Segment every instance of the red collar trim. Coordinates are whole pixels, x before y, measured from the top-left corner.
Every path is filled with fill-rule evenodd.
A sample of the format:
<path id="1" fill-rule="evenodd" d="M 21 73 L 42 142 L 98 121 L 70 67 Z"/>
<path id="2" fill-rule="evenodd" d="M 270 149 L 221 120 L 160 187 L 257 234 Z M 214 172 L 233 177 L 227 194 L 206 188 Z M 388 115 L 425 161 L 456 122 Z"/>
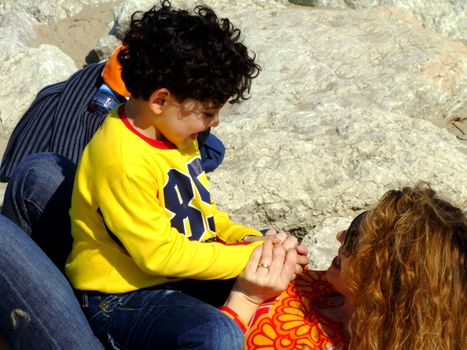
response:
<path id="1" fill-rule="evenodd" d="M 169 141 L 160 140 L 156 140 L 148 137 L 144 135 L 135 128 L 134 127 L 130 122 L 124 110 L 124 104 L 123 104 L 118 107 L 118 114 L 124 124 L 128 129 L 146 142 L 153 147 L 160 149 L 164 149 L 169 150 L 176 149 L 175 145 Z"/>

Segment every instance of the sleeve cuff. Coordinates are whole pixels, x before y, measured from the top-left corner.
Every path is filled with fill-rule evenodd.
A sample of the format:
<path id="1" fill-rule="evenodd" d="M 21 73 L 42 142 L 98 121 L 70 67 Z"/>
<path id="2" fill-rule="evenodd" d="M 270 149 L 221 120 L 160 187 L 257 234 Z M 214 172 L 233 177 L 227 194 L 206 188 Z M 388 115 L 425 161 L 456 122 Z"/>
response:
<path id="1" fill-rule="evenodd" d="M 224 306 L 219 307 L 218 309 L 225 314 L 235 322 L 241 329 L 244 334 L 246 333 L 247 329 L 247 325 L 241 317 L 234 311 L 229 307 L 224 305 Z"/>

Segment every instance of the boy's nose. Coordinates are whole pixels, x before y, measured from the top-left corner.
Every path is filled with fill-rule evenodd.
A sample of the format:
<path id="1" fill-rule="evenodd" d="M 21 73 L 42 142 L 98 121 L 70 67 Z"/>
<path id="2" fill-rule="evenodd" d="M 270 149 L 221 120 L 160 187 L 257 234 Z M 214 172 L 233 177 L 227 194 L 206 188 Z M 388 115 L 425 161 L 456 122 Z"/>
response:
<path id="1" fill-rule="evenodd" d="M 215 117 L 213 120 L 211 120 L 209 127 L 217 127 L 219 124 L 219 116 L 217 113 Z"/>

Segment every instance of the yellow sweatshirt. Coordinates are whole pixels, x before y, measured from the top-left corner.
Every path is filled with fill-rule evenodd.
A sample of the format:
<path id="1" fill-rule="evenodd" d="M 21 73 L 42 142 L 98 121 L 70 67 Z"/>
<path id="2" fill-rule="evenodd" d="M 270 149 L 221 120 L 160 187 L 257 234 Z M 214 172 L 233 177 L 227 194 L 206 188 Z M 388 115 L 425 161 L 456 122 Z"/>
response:
<path id="1" fill-rule="evenodd" d="M 259 243 L 251 244 L 237 243 L 246 235 L 261 235 L 260 231 L 231 222 L 227 214 L 218 210 L 210 195 L 206 176 L 201 167 L 201 160 L 196 141 L 186 150 L 180 151 L 172 143 L 148 139 L 131 126 L 121 106 L 111 112 L 85 149 L 79 164 L 74 186 L 70 212 L 74 244 L 66 265 L 66 273 L 75 288 L 82 290 L 95 290 L 107 293 L 123 293 L 184 278 L 205 280 L 235 278 L 244 269 L 252 251 Z"/>

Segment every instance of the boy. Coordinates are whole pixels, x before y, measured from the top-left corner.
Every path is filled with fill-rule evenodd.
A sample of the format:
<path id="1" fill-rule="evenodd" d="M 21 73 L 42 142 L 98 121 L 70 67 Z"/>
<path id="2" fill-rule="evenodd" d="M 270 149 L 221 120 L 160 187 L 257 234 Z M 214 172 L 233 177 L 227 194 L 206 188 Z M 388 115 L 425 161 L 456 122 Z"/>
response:
<path id="1" fill-rule="evenodd" d="M 111 112 L 83 152 L 75 179 L 70 213 L 74 240 L 73 248 L 66 265 L 66 273 L 83 300 L 83 308 L 96 335 L 103 341 L 108 340 L 114 347 L 135 348 L 179 348 L 230 349 L 241 348 L 242 334 L 228 322 L 228 318 L 214 308 L 188 295 L 207 294 L 206 301 L 216 305 L 229 291 L 218 292 L 208 281 L 200 283 L 192 280 L 227 280 L 238 276 L 245 266 L 252 251 L 260 243 L 240 244 L 246 236 L 263 236 L 259 231 L 233 223 L 226 214 L 218 211 L 210 196 L 206 176 L 201 166 L 197 140 L 198 135 L 211 127 L 217 126 L 219 109 L 228 101 L 234 103 L 244 99 L 259 68 L 245 46 L 239 42 L 240 32 L 226 19 L 219 20 L 213 11 L 206 7 L 196 7 L 194 13 L 172 9 L 169 1 L 162 1 L 160 8 L 134 14 L 118 58 L 122 66 L 123 81 L 131 96 L 127 102 Z"/>

